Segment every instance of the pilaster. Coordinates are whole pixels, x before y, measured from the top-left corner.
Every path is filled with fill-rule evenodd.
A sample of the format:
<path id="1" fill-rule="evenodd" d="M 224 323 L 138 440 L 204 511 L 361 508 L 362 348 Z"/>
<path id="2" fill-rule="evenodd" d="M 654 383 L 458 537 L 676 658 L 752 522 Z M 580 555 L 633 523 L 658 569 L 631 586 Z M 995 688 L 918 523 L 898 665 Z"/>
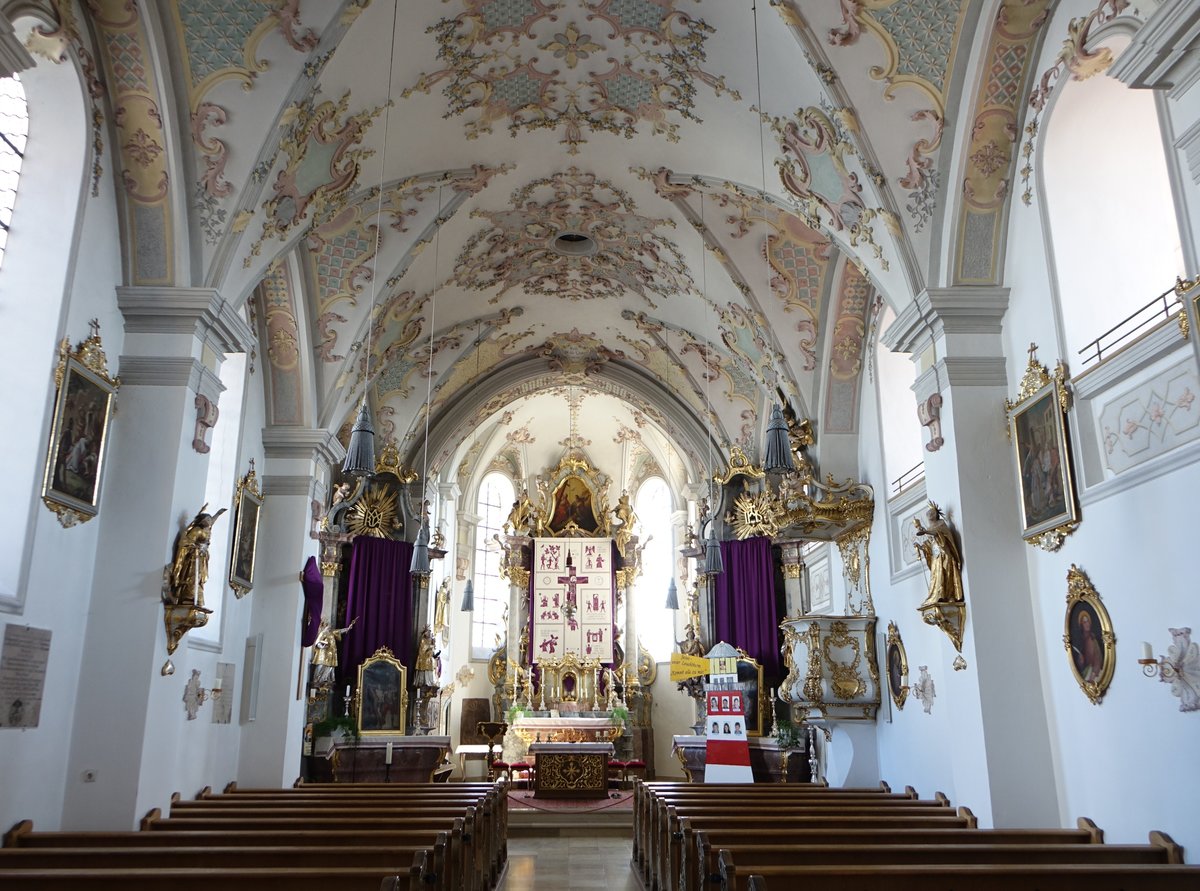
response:
<path id="1" fill-rule="evenodd" d="M 319 543 L 307 535 L 312 497 L 321 468 L 341 460 L 343 450 L 334 437 L 322 428 L 265 428 L 262 433 L 264 453 L 263 491 L 264 503 L 260 514 L 254 586 L 248 636 L 261 635 L 261 656 L 258 677 L 243 677 L 243 681 L 257 686 L 257 713 L 254 721 L 243 726 L 238 768 L 238 781 L 249 786 L 288 787 L 300 773 L 302 732 L 305 715 L 303 696 L 304 651 L 300 645 L 303 598 L 298 576 L 310 554 L 318 556 Z M 326 579 L 326 611 L 336 588 Z"/>
<path id="2" fill-rule="evenodd" d="M 945 512 L 960 535 L 967 617 L 962 649 L 966 668 L 954 671 L 955 648 L 943 633 L 929 626 L 923 633 L 936 636 L 941 656 L 935 662 L 939 696 L 945 695 L 960 741 L 946 753 L 954 772 L 956 797 L 971 802 L 985 824 L 1010 827 L 1016 821 L 1056 824 L 1059 820 L 1046 711 L 1036 648 L 1024 645 L 1016 656 L 1014 642 L 1036 640 L 1024 545 L 1021 539 L 1011 447 L 1004 435 L 1004 402 L 1008 386 L 1000 334 L 1006 299 L 1003 289 L 981 288 L 977 305 L 970 297 L 977 289 L 955 288 L 920 295 L 920 325 L 909 315 L 904 328 L 893 325 L 885 335 L 896 349 L 913 348 L 919 375 L 913 388 L 919 401 L 940 392 L 943 448 L 926 456 L 926 493 Z M 931 349 L 917 353 L 924 342 Z"/>
<path id="3" fill-rule="evenodd" d="M 118 372 L 123 377 L 118 412 L 111 431 L 89 615 L 84 643 L 74 725 L 77 729 L 66 769 L 69 777 L 92 771 L 95 782 L 68 783 L 64 803 L 64 829 L 132 827 L 147 809 L 163 806 L 181 777 L 193 777 L 217 766 L 203 756 L 210 739 L 185 714 L 181 700 L 195 654 L 185 645 L 173 656 L 177 674 L 163 677 L 159 670 L 167 658 L 162 599 L 164 571 L 172 559 L 176 536 L 204 505 L 209 456 L 193 449 L 197 393 L 216 395 L 222 390 L 217 371 L 236 327 L 216 292 L 205 292 L 203 301 L 192 291 L 121 289 L 118 302 L 126 316 L 126 334 Z M 82 728 L 125 727 L 127 745 L 95 747 Z M 210 577 L 205 590 L 207 600 L 219 603 L 225 595 L 224 579 Z M 233 518 L 230 513 L 217 520 L 213 535 L 228 536 Z M 158 314 L 171 318 L 170 325 L 153 323 L 155 298 L 165 301 Z"/>

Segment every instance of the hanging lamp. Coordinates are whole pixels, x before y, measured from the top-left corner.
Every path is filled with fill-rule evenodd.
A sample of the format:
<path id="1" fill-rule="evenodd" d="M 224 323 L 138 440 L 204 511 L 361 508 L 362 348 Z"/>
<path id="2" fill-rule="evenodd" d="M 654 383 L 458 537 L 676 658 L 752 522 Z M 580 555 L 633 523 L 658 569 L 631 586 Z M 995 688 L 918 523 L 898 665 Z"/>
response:
<path id="1" fill-rule="evenodd" d="M 678 598 L 678 590 L 676 581 L 673 574 L 669 581 L 667 591 L 666 608 L 673 611 L 679 610 L 680 606 Z"/>
<path id="2" fill-rule="evenodd" d="M 469 578 L 464 587 L 461 611 L 466 612 L 471 612 L 474 608 L 474 587 L 473 580 Z"/>
<path id="3" fill-rule="evenodd" d="M 792 471 L 794 467 L 786 423 L 780 405 L 774 404 L 768 425 L 764 453 L 764 470 L 769 473 L 780 473 Z"/>
<path id="4" fill-rule="evenodd" d="M 357 417 L 352 429 L 342 470 L 344 474 L 359 477 L 371 476 L 375 470 L 375 431 L 366 393 L 364 393 Z"/>
<path id="5" fill-rule="evenodd" d="M 347 451 L 342 468 L 344 474 L 359 477 L 367 477 L 374 474 L 376 465 L 375 430 L 368 397 L 372 381 L 371 356 L 371 340 L 375 317 L 377 290 L 377 268 L 381 242 L 381 228 L 378 221 L 382 214 L 383 188 L 387 169 L 389 128 L 398 8 L 398 3 L 393 12 L 388 74 L 387 102 L 385 108 L 383 143 L 377 199 L 375 237 L 374 249 L 371 262 L 371 294 L 370 309 L 367 320 L 366 348 L 364 359 L 364 391 L 357 418 L 352 428 Z"/>
<path id="6" fill-rule="evenodd" d="M 442 214 L 442 186 L 439 184 L 437 213 L 435 220 L 435 253 L 433 283 L 429 296 L 430 311 L 428 360 L 426 377 L 427 389 L 424 407 L 424 426 L 423 463 L 421 481 L 423 491 L 428 488 L 428 455 L 431 399 L 433 372 L 434 346 L 434 337 L 436 318 L 436 291 L 438 287 L 438 276 L 440 264 L 440 234 L 443 223 Z M 431 572 L 428 546 L 429 540 L 429 521 L 424 499 L 422 499 L 422 522 L 415 542 L 410 570 L 411 574 L 428 576 Z"/>

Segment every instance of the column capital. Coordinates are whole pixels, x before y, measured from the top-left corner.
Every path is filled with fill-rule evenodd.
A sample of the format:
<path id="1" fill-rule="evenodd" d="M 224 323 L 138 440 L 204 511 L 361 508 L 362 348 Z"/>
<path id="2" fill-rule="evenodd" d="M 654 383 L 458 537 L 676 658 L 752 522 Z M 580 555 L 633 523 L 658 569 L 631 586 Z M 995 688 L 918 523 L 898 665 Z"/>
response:
<path id="1" fill-rule="evenodd" d="M 126 332 L 142 334 L 191 334 L 223 353 L 248 351 L 256 342 L 253 329 L 216 289 L 137 286 L 123 286 L 117 288 L 118 306 L 124 316 Z"/>
<path id="2" fill-rule="evenodd" d="M 214 402 L 226 388 L 218 376 L 192 357 L 152 356 L 136 356 L 121 355 L 119 365 L 119 372 L 123 386 L 142 386 L 185 387 L 191 391 L 205 396 Z"/>
<path id="3" fill-rule="evenodd" d="M 1009 288 L 994 286 L 959 286 L 924 290 L 898 314 L 897 318 L 882 335 L 883 343 L 893 351 L 919 354 L 936 342 L 967 336 L 985 335 L 998 338 L 1001 332 L 1002 321 L 1008 307 Z"/>
<path id="4" fill-rule="evenodd" d="M 1158 89 L 1171 88 L 1174 94 L 1182 93 L 1200 78 L 1200 52 L 1195 39 L 1200 29 L 1200 9 L 1193 0 L 1164 0 L 1135 35 L 1130 44 L 1111 66 L 1107 74 L 1132 87 Z"/>
<path id="5" fill-rule="evenodd" d="M 333 465 L 343 460 L 345 456 L 345 449 L 332 433 L 322 428 L 282 427 L 265 427 L 262 431 L 262 438 L 264 453 L 267 458 L 287 459 L 307 459 Z"/>
<path id="6" fill-rule="evenodd" d="M 444 482 L 436 484 L 440 497 L 445 501 L 456 502 L 462 492 L 461 488 L 457 482 Z"/>
<path id="7" fill-rule="evenodd" d="M 35 61 L 16 36 L 13 27 L 5 15 L 0 14 L 0 77 L 8 77 L 35 66 Z"/>

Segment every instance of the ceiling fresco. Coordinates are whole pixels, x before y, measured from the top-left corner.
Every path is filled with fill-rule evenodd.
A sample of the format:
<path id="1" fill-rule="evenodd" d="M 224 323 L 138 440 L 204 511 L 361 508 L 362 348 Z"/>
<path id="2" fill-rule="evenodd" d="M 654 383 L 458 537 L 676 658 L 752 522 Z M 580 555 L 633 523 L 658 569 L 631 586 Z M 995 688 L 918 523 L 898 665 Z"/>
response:
<path id="1" fill-rule="evenodd" d="M 1002 262 L 1000 237 L 1019 164 L 1021 111 L 1032 89 L 1030 61 L 1050 0 L 470 0 L 91 0 L 82 6 L 45 0 L 58 22 L 34 30 L 29 46 L 49 58 L 75 57 L 93 105 L 93 141 L 104 146 L 120 196 L 131 284 L 213 288 L 255 316 L 270 422 L 343 429 L 363 392 L 370 395 L 381 436 L 397 442 L 407 462 L 427 450 L 433 471 L 475 479 L 488 466 L 531 476 L 573 445 L 603 457 L 614 479 L 639 481 L 666 468 L 679 478 L 704 479 L 713 453 L 737 444 L 755 461 L 772 404 L 781 399 L 823 433 L 855 433 L 874 328 L 885 301 L 898 313 L 925 288 L 996 280 Z M 1043 85 L 1093 62 L 1075 33 Z M 1129 13 L 1127 0 L 1096 0 L 1095 24 Z M 171 58 L 156 62 L 151 36 L 161 32 Z"/>

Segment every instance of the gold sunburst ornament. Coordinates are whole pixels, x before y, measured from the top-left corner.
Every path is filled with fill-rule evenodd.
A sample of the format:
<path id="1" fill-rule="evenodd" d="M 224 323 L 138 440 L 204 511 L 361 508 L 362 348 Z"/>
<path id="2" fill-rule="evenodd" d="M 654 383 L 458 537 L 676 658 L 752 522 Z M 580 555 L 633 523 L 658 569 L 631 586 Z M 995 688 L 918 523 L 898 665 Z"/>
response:
<path id="1" fill-rule="evenodd" d="M 397 518 L 398 514 L 396 496 L 381 486 L 372 486 L 348 513 L 347 525 L 352 535 L 364 535 L 383 538 L 388 538 L 400 525 Z"/>
<path id="2" fill-rule="evenodd" d="M 733 530 L 738 540 L 759 536 L 771 537 L 778 532 L 783 514 L 782 507 L 770 491 L 764 491 L 754 495 L 740 494 L 734 504 Z"/>

